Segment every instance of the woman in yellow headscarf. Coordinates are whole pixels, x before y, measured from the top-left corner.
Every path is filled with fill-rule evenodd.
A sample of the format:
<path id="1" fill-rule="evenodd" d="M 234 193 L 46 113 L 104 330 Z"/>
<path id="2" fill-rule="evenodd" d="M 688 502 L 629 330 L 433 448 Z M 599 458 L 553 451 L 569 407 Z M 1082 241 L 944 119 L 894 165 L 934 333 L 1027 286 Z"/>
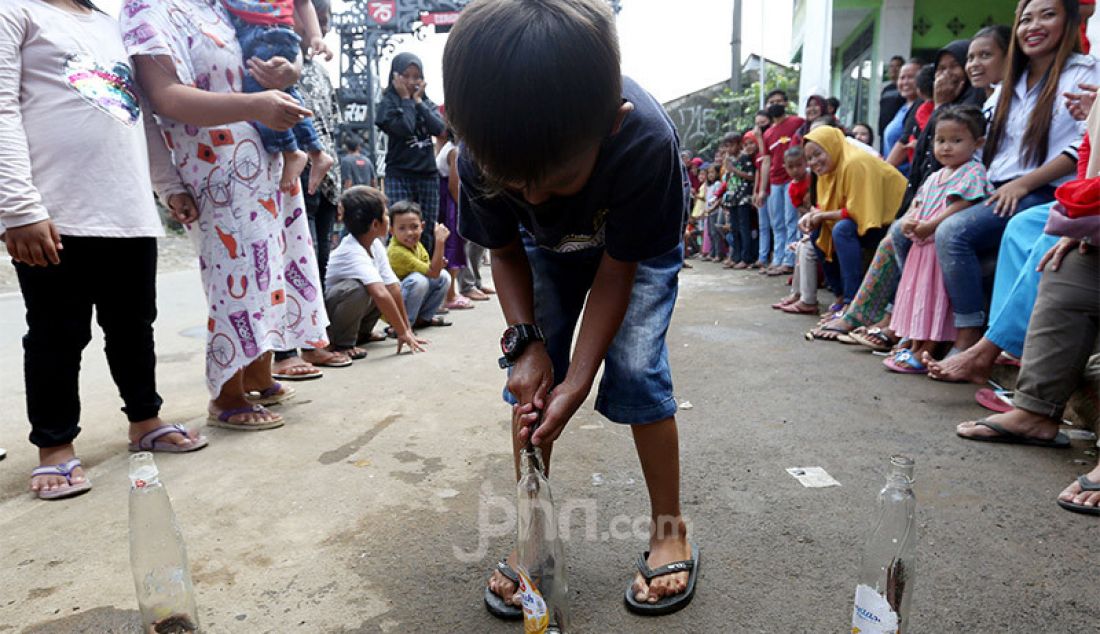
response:
<path id="1" fill-rule="evenodd" d="M 808 165 L 817 176 L 817 207 L 802 217 L 799 227 L 808 234 L 820 228 L 817 244 L 827 262 L 826 273 L 834 291 L 843 297 L 842 303 L 847 305 L 859 290 L 862 274 L 862 248 L 874 246 L 883 236 L 886 228 L 896 216 L 906 188 L 906 179 L 894 168 L 881 159 L 849 143 L 841 131 L 835 128 L 824 126 L 811 131 L 804 139 L 804 151 Z M 839 277 L 835 272 L 839 265 Z"/>

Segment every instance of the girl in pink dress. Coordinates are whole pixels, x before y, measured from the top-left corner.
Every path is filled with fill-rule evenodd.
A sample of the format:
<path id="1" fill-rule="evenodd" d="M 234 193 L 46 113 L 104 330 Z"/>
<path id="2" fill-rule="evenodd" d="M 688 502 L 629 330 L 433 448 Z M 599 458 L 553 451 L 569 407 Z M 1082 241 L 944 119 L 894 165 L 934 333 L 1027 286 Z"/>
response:
<path id="1" fill-rule="evenodd" d="M 934 236 L 937 227 L 944 219 L 988 197 L 993 190 L 984 166 L 974 155 L 984 142 L 984 120 L 978 108 L 963 106 L 950 106 L 937 113 L 935 124 L 934 155 L 943 167 L 927 178 L 914 199 L 910 210 L 901 221 L 903 233 L 913 241 L 903 266 L 903 273 L 896 296 L 891 328 L 900 336 L 911 339 L 910 348 L 900 350 L 883 362 L 890 371 L 909 374 L 926 374 L 928 369 L 920 360 L 924 352 L 932 353 L 937 342 L 955 340 L 956 333 L 950 300 L 946 291 L 935 247 Z"/>

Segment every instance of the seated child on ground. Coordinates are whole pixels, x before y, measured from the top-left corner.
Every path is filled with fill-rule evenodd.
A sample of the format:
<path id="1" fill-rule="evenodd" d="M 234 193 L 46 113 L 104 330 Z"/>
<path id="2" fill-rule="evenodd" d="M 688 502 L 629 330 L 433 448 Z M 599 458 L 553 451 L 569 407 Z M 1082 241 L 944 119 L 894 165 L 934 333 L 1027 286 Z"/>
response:
<path id="1" fill-rule="evenodd" d="M 883 361 L 890 371 L 911 374 L 925 374 L 927 369 L 921 358 L 925 353 L 932 354 L 937 342 L 953 342 L 957 334 L 950 300 L 945 287 L 934 241 L 935 229 L 948 217 L 967 208 L 991 195 L 993 190 L 984 166 L 974 155 L 984 142 L 984 117 L 976 107 L 947 106 L 939 113 L 934 132 L 934 155 L 943 167 L 927 178 L 918 191 L 909 211 L 901 221 L 903 234 L 912 240 L 895 299 L 891 328 L 897 336 L 911 339 L 910 348 L 901 350 Z"/>
<path id="2" fill-rule="evenodd" d="M 291 62 L 296 60 L 301 49 L 301 39 L 294 31 L 295 15 L 301 20 L 313 54 L 323 54 L 330 61 L 333 53 L 324 44 L 316 12 L 310 0 L 223 0 L 237 34 L 245 63 L 254 58 L 266 61 L 280 56 Z M 284 163 L 279 186 L 284 193 L 292 193 L 308 160 L 311 164 L 308 192 L 313 193 L 334 162 L 334 158 L 325 153 L 311 120 L 305 117 L 289 130 L 280 132 L 254 122 L 267 152 L 283 154 Z M 266 89 L 257 82 L 250 71 L 245 71 L 241 89 L 248 93 L 262 92 Z M 302 98 L 294 86 L 283 90 L 302 105 Z"/>
<path id="3" fill-rule="evenodd" d="M 424 223 L 419 205 L 409 201 L 400 201 L 390 208 L 392 239 L 388 248 L 389 262 L 401 283 L 401 289 L 410 322 L 414 328 L 452 325 L 441 317 L 436 316 L 444 301 L 450 284 L 450 276 L 445 267 L 444 245 L 451 232 L 441 223 L 437 223 L 434 230 L 435 248 L 431 257 L 421 241 Z"/>
<path id="4" fill-rule="evenodd" d="M 338 207 L 348 233 L 331 253 L 326 276 L 325 302 L 330 321 L 328 332 L 333 349 L 345 352 L 355 359 L 366 357 L 366 352 L 358 347 L 370 341 L 373 329 L 381 315 L 392 325 L 398 340 L 398 354 L 405 345 L 413 352 L 423 351 L 424 340 L 418 339 L 410 328 L 399 280 L 392 269 L 382 240 L 388 234 L 389 226 L 384 193 L 374 188 L 356 185 L 344 191 Z"/>

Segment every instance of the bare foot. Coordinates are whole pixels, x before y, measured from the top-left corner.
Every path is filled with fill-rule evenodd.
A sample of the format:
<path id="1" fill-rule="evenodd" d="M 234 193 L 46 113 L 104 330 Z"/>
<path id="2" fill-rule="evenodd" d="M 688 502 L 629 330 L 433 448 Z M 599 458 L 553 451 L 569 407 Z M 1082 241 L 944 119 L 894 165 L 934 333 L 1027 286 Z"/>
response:
<path id="1" fill-rule="evenodd" d="M 965 350 L 938 362 L 929 354 L 924 354 L 922 360 L 929 368 L 929 377 L 935 380 L 951 382 L 971 382 L 977 384 L 985 384 L 989 379 L 995 362 L 1001 351 L 997 346 L 987 339 L 982 338 L 976 344 Z"/>
<path id="2" fill-rule="evenodd" d="M 137 444 L 142 437 L 165 424 L 158 416 L 138 423 L 131 423 L 128 434 L 130 442 Z M 196 429 L 190 429 L 186 435 L 176 432 L 170 433 L 158 438 L 156 442 L 161 443 L 170 443 L 178 446 L 182 448 L 188 448 L 200 439 L 201 433 Z"/>
<path id="3" fill-rule="evenodd" d="M 299 185 L 299 180 L 302 172 L 305 168 L 308 160 L 307 154 L 301 151 L 283 152 L 284 162 L 283 169 L 280 181 L 280 189 L 283 193 L 292 194 Z"/>
<path id="4" fill-rule="evenodd" d="M 1100 507 L 1100 491 L 1082 491 L 1079 481 L 1075 480 L 1059 494 L 1058 499 L 1070 503 L 1093 507 Z M 1085 476 L 1088 481 L 1100 484 L 1100 465 L 1099 465 Z"/>
<path id="5" fill-rule="evenodd" d="M 498 570 L 494 570 L 487 583 L 490 590 L 502 598 L 506 604 L 519 607 L 521 603 L 516 584 L 506 577 Z M 509 555 L 507 559 L 507 564 L 515 570 L 517 562 L 517 553 L 513 550 Z"/>
<path id="6" fill-rule="evenodd" d="M 324 177 L 332 167 L 335 161 L 331 156 L 324 152 L 320 151 L 313 151 L 308 154 L 310 165 L 310 172 L 307 187 L 307 193 L 314 194 Z"/>
<path id="7" fill-rule="evenodd" d="M 290 377 L 294 377 L 289 380 L 301 380 L 323 376 L 323 371 L 297 356 L 274 362 L 272 366 L 272 374 L 282 377 L 280 380 L 286 380 Z"/>
<path id="8" fill-rule="evenodd" d="M 67 480 L 65 476 L 53 474 L 35 476 L 31 478 L 30 490 L 37 494 L 42 491 L 54 491 L 65 487 L 70 484 L 76 485 L 84 482 L 86 478 L 82 467 L 75 467 Z M 54 447 L 44 448 L 39 448 L 39 466 L 51 466 L 63 464 L 75 457 L 75 451 L 72 444 L 67 444 Z"/>
<path id="9" fill-rule="evenodd" d="M 686 527 L 681 518 L 672 535 L 658 536 L 651 537 L 649 555 L 647 559 L 648 566 L 653 569 L 678 561 L 689 560 L 693 554 L 686 535 Z M 663 598 L 683 592 L 686 588 L 690 575 L 689 571 L 656 577 L 649 585 L 639 572 L 635 576 L 633 587 L 636 600 L 640 602 L 656 603 Z"/>
<path id="10" fill-rule="evenodd" d="M 328 367 L 337 367 L 341 366 L 345 367 L 351 363 L 351 359 L 344 353 L 335 351 L 320 349 L 303 349 L 301 355 L 302 360 L 310 364 Z"/>
<path id="11" fill-rule="evenodd" d="M 988 422 L 999 424 L 1012 433 L 1022 436 L 1043 440 L 1053 440 L 1059 432 L 1059 426 L 1057 422 L 1043 416 L 1019 409 L 1014 409 L 1006 413 L 993 415 L 986 418 Z M 999 435 L 997 431 L 976 422 L 963 422 L 956 427 L 959 435 L 970 438 L 993 438 Z"/>
<path id="12" fill-rule="evenodd" d="M 225 422 L 237 425 L 252 425 L 261 426 L 273 423 L 280 423 L 283 419 L 281 415 L 272 412 L 263 407 L 248 401 L 243 393 L 239 395 L 228 396 L 223 394 L 217 399 L 211 401 L 208 409 L 211 416 L 216 418 L 224 412 L 231 410 L 249 410 L 229 416 Z"/>

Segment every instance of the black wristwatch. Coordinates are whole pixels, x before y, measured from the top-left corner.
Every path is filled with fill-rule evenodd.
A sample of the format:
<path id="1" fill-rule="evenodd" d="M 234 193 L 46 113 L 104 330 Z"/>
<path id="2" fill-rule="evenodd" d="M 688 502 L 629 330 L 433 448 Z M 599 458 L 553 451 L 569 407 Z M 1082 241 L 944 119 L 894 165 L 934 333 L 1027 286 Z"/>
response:
<path id="1" fill-rule="evenodd" d="M 531 324 L 517 324 L 508 327 L 503 334 L 500 342 L 503 355 L 499 360 L 499 364 L 502 369 L 512 367 L 529 344 L 536 341 L 545 341 L 543 333 L 537 325 Z"/>

